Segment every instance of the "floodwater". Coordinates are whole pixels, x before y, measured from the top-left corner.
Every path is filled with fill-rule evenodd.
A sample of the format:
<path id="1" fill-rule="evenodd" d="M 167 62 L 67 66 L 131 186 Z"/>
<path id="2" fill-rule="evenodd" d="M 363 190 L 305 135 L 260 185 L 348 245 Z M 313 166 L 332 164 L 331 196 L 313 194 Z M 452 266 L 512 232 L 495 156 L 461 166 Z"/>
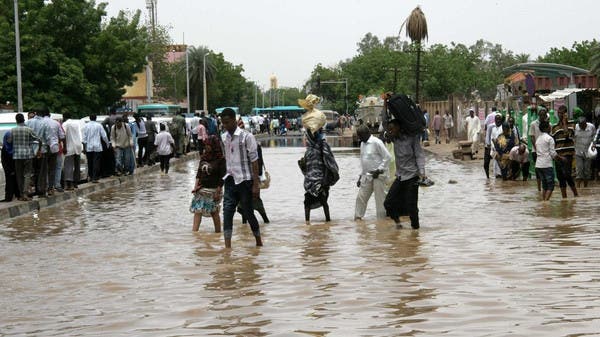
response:
<path id="1" fill-rule="evenodd" d="M 304 151 L 299 147 L 264 147 L 265 162 L 272 177 L 270 189 L 261 192 L 271 223 L 261 226 L 265 247 L 254 248 L 251 232 L 238 215 L 234 222 L 233 250 L 224 250 L 222 235 L 211 232 L 211 219 L 204 219 L 199 233 L 191 233 L 192 217 L 188 211 L 196 165 L 195 161 L 175 165 L 168 177 L 153 174 L 133 184 L 90 195 L 35 214 L 0 223 L 0 336 L 449 336 L 598 336 L 600 332 L 600 232 L 597 188 L 583 189 L 578 200 L 561 201 L 559 193 L 549 202 L 542 204 L 533 183 L 485 181 L 481 167 L 470 167 L 428 156 L 427 173 L 437 184 L 420 190 L 421 230 L 396 229 L 391 221 L 376 221 L 373 199 L 364 221 L 352 221 L 359 165 L 357 148 L 334 148 L 342 178 L 330 191 L 332 221 L 325 224 L 322 209 L 313 210 L 311 226 L 304 224 L 302 176 L 296 163 Z"/>

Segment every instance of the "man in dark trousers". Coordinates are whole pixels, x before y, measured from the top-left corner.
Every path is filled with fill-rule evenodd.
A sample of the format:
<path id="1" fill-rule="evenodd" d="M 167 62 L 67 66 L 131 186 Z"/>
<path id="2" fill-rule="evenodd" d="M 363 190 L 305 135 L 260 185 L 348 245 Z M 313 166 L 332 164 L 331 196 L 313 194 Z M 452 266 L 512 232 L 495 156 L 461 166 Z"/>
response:
<path id="1" fill-rule="evenodd" d="M 395 221 L 397 228 L 403 228 L 400 224 L 400 216 L 409 215 L 411 222 L 411 228 L 416 229 L 420 228 L 418 212 L 418 195 L 419 179 L 425 179 L 425 157 L 420 142 L 420 135 L 411 135 L 404 131 L 400 120 L 394 119 L 389 122 L 386 136 L 394 145 L 394 150 L 396 170 L 396 178 L 389 190 L 384 202 L 384 206 L 387 214 Z"/>
<path id="2" fill-rule="evenodd" d="M 225 131 L 222 135 L 227 169 L 224 179 L 223 219 L 225 247 L 231 249 L 231 243 L 233 224 L 233 217 L 238 203 L 244 211 L 244 216 L 248 221 L 256 240 L 256 246 L 263 246 L 258 222 L 254 214 L 253 201 L 260 197 L 259 180 L 259 160 L 257 149 L 257 142 L 251 133 L 237 126 L 235 110 L 226 107 L 221 114 L 221 121 Z"/>

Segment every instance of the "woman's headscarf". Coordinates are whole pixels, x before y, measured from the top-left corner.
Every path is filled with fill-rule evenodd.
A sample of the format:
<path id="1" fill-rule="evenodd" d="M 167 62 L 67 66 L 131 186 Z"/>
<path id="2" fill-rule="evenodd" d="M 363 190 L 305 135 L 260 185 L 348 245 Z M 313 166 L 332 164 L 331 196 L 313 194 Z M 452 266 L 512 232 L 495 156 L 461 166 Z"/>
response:
<path id="1" fill-rule="evenodd" d="M 222 145 L 220 137 L 213 135 L 209 135 L 207 139 L 203 141 L 205 145 L 210 147 L 210 152 L 207 147 L 206 147 L 201 156 L 201 161 L 211 161 L 218 160 L 223 158 L 223 152 Z"/>
<path id="2" fill-rule="evenodd" d="M 4 135 L 2 144 L 3 150 L 11 156 L 13 155 L 13 150 L 12 135 L 11 131 L 7 131 Z"/>

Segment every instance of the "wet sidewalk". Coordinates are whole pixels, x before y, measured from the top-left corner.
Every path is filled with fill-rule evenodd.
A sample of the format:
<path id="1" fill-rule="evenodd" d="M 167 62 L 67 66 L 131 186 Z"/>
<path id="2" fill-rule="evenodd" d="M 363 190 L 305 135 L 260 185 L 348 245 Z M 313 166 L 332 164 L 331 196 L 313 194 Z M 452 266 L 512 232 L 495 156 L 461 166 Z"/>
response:
<path id="1" fill-rule="evenodd" d="M 104 190 L 108 188 L 133 182 L 139 177 L 147 173 L 161 170 L 158 163 L 152 166 L 147 166 L 136 168 L 134 174 L 129 176 L 114 176 L 106 178 L 101 178 L 98 183 L 89 183 L 79 184 L 78 188 L 72 191 L 56 192 L 52 195 L 44 198 L 35 197 L 30 201 L 20 201 L 15 198 L 12 202 L 0 202 L 0 221 L 16 217 L 40 210 L 41 208 L 52 207 L 69 200 L 75 199 L 79 197 Z M 171 159 L 171 165 L 180 161 L 186 161 L 198 158 L 197 152 L 191 152 L 176 159 Z M 2 189 L 5 187 L 2 185 Z"/>

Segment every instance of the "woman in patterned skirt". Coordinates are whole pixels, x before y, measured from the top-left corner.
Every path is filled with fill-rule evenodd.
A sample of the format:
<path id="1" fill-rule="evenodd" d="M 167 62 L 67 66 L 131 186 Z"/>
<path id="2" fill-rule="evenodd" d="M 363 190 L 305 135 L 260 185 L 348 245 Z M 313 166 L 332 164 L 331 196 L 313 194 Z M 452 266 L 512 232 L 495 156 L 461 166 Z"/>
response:
<path id="1" fill-rule="evenodd" d="M 196 178 L 195 186 L 192 192 L 194 196 L 191 203 L 190 212 L 194 214 L 193 223 L 193 231 L 198 231 L 202 217 L 212 217 L 216 233 L 221 231 L 221 222 L 219 213 L 221 201 L 223 196 L 222 189 L 224 183 L 222 179 L 226 172 L 226 162 L 223 155 L 221 141 L 219 137 L 211 135 L 204 142 L 204 150 L 201 156 Z"/>

